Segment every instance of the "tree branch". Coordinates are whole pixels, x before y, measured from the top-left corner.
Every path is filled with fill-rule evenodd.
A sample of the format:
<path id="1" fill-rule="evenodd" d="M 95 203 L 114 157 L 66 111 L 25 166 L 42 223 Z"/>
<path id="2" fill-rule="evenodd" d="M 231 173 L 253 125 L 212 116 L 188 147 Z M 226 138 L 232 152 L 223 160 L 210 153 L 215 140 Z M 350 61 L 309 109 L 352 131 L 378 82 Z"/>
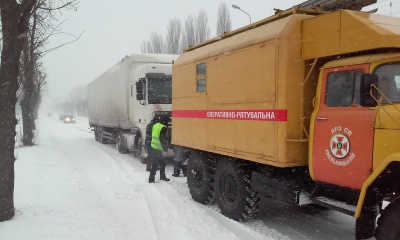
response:
<path id="1" fill-rule="evenodd" d="M 59 45 L 59 46 L 48 49 L 40 53 L 38 58 L 40 58 L 44 56 L 48 53 L 58 49 L 62 47 L 72 43 L 79 40 L 82 35 L 86 30 L 83 30 L 77 38 L 73 35 L 65 33 L 64 34 L 70 35 L 75 37 L 76 38 L 72 41 Z"/>

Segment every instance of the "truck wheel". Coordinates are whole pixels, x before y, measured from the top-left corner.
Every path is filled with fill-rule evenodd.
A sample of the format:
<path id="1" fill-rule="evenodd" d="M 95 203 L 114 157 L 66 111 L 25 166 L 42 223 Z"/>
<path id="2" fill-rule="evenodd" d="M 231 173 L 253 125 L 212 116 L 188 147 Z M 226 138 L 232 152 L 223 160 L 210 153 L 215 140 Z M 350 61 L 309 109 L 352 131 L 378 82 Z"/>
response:
<path id="1" fill-rule="evenodd" d="M 107 139 L 103 137 L 102 131 L 103 133 L 103 128 L 100 127 L 99 130 L 99 142 L 102 144 L 107 144 Z"/>
<path id="2" fill-rule="evenodd" d="M 376 228 L 376 219 L 378 210 L 378 206 L 375 206 L 371 207 L 364 207 L 358 219 L 356 219 L 356 239 L 368 239 L 374 236 L 374 235 Z"/>
<path id="3" fill-rule="evenodd" d="M 236 162 L 225 159 L 219 163 L 216 169 L 215 180 L 215 194 L 217 202 L 222 214 L 236 221 L 241 221 L 249 219 L 255 216 L 258 211 L 258 203 L 260 199 L 258 193 L 253 190 L 250 183 L 251 173 L 246 171 Z"/>
<path id="4" fill-rule="evenodd" d="M 214 168 L 207 161 L 207 159 L 198 152 L 193 152 L 189 157 L 187 168 L 187 175 L 188 187 L 191 195 L 194 200 L 198 202 L 203 204 L 207 204 L 211 203 L 215 201 L 214 192 L 214 188 L 213 184 L 214 180 Z"/>
<path id="5" fill-rule="evenodd" d="M 123 142 L 123 134 L 121 133 L 119 133 L 116 139 L 116 148 L 118 149 L 119 153 L 124 154 L 128 153 L 127 152 L 127 149 Z"/>
<path id="6" fill-rule="evenodd" d="M 400 198 L 398 198 L 395 200 L 386 207 L 383 211 L 377 222 L 378 226 L 376 232 L 375 231 L 375 236 L 377 240 L 391 240 L 400 239 L 400 217 L 399 219 L 400 213 Z"/>
<path id="7" fill-rule="evenodd" d="M 95 140 L 98 141 L 99 141 L 99 137 L 98 128 L 99 127 L 95 126 L 94 129 Z"/>
<path id="8" fill-rule="evenodd" d="M 134 157 L 140 157 L 142 154 L 142 137 L 139 135 L 138 134 L 135 138 L 134 146 L 134 150 L 133 153 Z"/>

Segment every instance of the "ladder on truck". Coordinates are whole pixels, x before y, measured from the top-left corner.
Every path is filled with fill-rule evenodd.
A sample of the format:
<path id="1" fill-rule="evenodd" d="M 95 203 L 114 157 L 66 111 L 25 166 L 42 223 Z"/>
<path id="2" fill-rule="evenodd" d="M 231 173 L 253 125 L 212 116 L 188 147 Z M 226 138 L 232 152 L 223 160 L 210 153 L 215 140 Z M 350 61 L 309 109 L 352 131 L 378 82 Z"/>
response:
<path id="1" fill-rule="evenodd" d="M 275 15 L 269 17 L 238 29 L 230 32 L 227 32 L 217 37 L 198 44 L 194 46 L 191 46 L 185 49 L 185 52 L 193 50 L 220 40 L 226 38 L 233 36 L 240 33 L 254 28 L 286 17 L 290 15 L 297 14 L 301 14 L 318 15 L 333 11 L 340 9 L 345 9 L 357 11 L 361 10 L 363 7 L 371 5 L 377 2 L 377 0 L 308 0 L 293 7 L 289 9 L 285 10 L 275 9 Z"/>
<path id="2" fill-rule="evenodd" d="M 376 0 L 309 0 L 297 5 L 297 6 L 301 8 L 320 8 L 321 10 L 328 11 L 334 11 L 340 9 L 345 9 L 359 11 L 364 7 L 367 6 L 374 4 L 378 1 Z"/>

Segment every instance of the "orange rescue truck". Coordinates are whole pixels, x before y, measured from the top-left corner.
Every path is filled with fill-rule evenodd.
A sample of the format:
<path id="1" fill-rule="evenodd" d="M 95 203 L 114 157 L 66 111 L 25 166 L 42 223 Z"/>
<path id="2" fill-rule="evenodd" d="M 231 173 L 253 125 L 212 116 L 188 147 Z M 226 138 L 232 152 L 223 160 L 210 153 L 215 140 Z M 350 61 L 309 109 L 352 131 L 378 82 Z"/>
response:
<path id="1" fill-rule="evenodd" d="M 180 160 L 188 158 L 188 186 L 193 199 L 201 203 L 210 203 L 216 201 L 223 215 L 235 220 L 245 220 L 256 215 L 261 196 L 275 198 L 292 204 L 302 204 L 303 199 L 352 215 L 356 220 L 355 234 L 357 239 L 371 238 L 374 234 L 378 240 L 399 239 L 400 233 L 400 121 L 400 19 L 364 12 L 345 10 L 326 12 L 316 9 L 305 9 L 297 6 L 250 25 L 189 48 L 179 57 L 173 66 L 172 142 L 175 146 L 176 156 Z M 382 210 L 382 201 L 389 201 L 388 206 Z"/>

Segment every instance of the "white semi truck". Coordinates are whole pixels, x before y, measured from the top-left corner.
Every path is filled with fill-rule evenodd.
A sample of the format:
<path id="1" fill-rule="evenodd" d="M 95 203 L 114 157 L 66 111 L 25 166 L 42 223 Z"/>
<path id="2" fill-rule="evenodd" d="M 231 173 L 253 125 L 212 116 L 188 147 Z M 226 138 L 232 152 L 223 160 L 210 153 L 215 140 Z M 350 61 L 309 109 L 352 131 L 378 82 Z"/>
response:
<path id="1" fill-rule="evenodd" d="M 121 61 L 94 80 L 88 86 L 88 100 L 89 122 L 90 127 L 94 132 L 96 141 L 103 143 L 115 143 L 120 153 L 133 152 L 135 157 L 141 157 L 144 153 L 143 148 L 146 125 L 151 121 L 154 116 L 165 114 L 171 114 L 172 92 L 172 65 L 179 55 L 161 54 L 135 54 L 133 55 L 124 57 Z"/>

